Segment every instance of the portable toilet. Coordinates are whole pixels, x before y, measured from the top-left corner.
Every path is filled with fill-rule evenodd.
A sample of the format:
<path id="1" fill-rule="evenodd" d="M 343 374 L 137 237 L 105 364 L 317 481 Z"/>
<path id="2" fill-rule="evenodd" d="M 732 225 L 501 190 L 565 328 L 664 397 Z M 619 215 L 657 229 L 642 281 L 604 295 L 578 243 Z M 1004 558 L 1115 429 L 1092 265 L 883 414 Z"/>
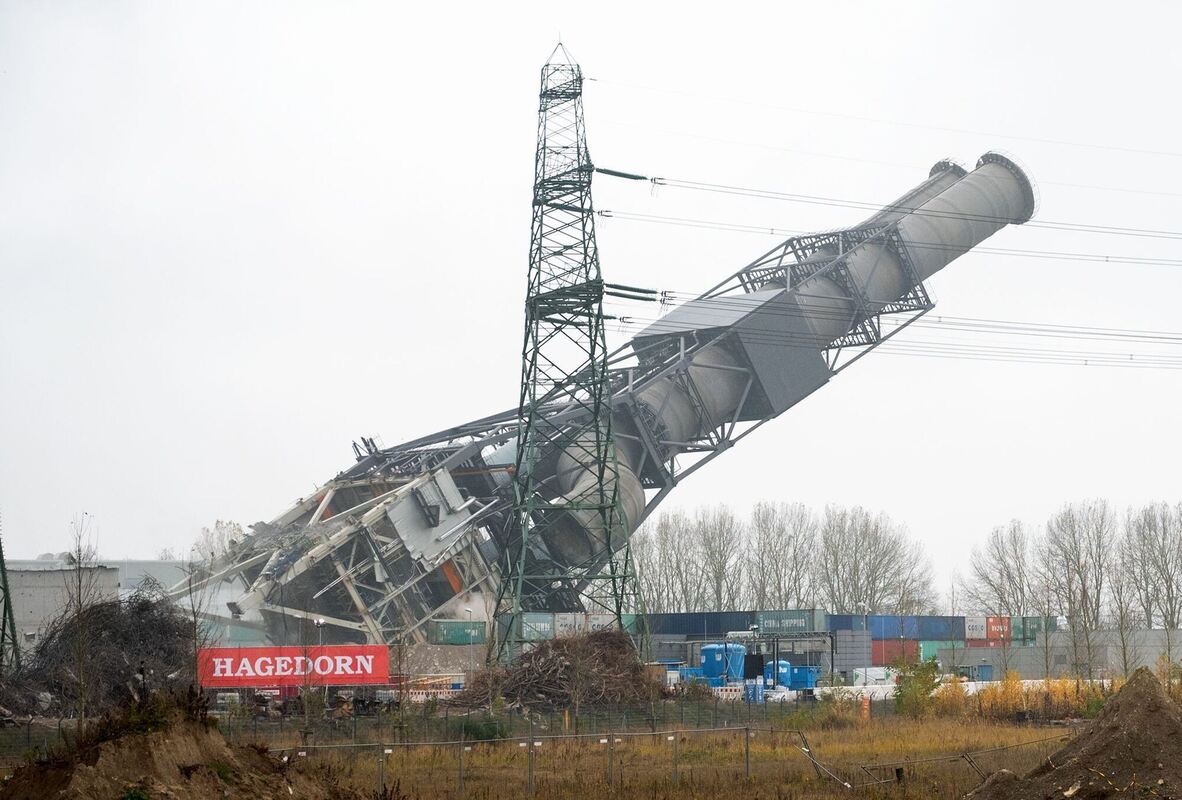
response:
<path id="1" fill-rule="evenodd" d="M 820 672 L 820 667 L 814 666 L 797 666 L 795 667 L 790 667 L 790 678 L 786 685 L 793 690 L 810 690 L 815 688 L 817 678 Z"/>
<path id="2" fill-rule="evenodd" d="M 744 645 L 726 642 L 703 645 L 701 649 L 701 665 L 704 676 L 714 685 L 719 685 L 734 681 L 742 681 L 744 661 L 747 651 Z"/>
<path id="3" fill-rule="evenodd" d="M 775 662 L 769 661 L 764 666 L 764 682 L 768 685 L 772 685 L 774 677 L 774 684 L 779 687 L 789 688 L 791 683 L 791 663 L 783 659 Z"/>

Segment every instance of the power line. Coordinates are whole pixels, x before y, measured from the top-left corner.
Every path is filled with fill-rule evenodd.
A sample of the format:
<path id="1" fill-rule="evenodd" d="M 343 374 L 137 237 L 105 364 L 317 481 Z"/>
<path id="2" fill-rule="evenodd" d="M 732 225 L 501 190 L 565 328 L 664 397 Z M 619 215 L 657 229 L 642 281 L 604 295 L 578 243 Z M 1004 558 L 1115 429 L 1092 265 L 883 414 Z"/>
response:
<path id="1" fill-rule="evenodd" d="M 916 129 L 925 129 L 958 134 L 997 138 L 1100 150 L 1175 158 L 1182 158 L 1182 152 L 1167 151 L 1039 137 L 992 132 L 887 119 L 868 116 L 781 105 L 661 87 L 655 87 L 608 79 L 588 77 L 588 81 L 645 91 L 759 107 L 782 111 Z"/>
<path id="2" fill-rule="evenodd" d="M 879 352 L 897 355 L 1016 363 L 1172 370 L 1182 369 L 1182 353 L 1085 350 L 1014 344 L 994 344 L 979 340 L 982 336 L 997 333 L 1031 337 L 1047 337 L 1084 342 L 1100 341 L 1173 346 L 1182 345 L 1182 333 L 1144 330 L 1005 321 L 963 317 L 936 318 L 926 326 L 947 334 L 967 335 L 979 341 L 951 341 L 931 338 L 903 339 L 889 338 L 880 345 Z M 620 317 L 621 327 L 640 328 L 650 334 L 681 332 L 684 325 L 707 324 L 717 321 L 706 307 L 683 309 L 679 320 L 669 321 L 667 330 L 661 331 L 661 320 L 636 317 Z M 749 327 L 744 330 L 744 340 L 754 343 L 814 350 L 818 345 L 813 335 L 763 327 Z M 849 314 L 828 313 L 814 307 L 807 312 L 760 311 L 762 315 L 849 319 Z M 702 302 L 715 307 L 726 307 L 726 298 L 711 298 Z M 911 327 L 924 328 L 926 318 L 920 318 Z M 883 320 L 893 332 L 902 326 Z M 738 309 L 740 298 L 729 300 Z M 742 310 L 751 310 L 750 303 L 742 305 Z M 705 315 L 695 320 L 695 312 Z"/>
<path id="3" fill-rule="evenodd" d="M 611 219 L 698 228 L 708 230 L 718 230 L 778 236 L 800 235 L 810 232 L 804 230 L 752 225 L 746 224 L 610 210 L 602 210 L 597 213 L 602 217 Z M 976 246 L 970 252 L 976 252 L 1014 257 L 1037 258 L 1098 263 L 1115 263 L 1150 266 L 1182 266 L 1182 259 L 1173 259 L 1090 253 L 1081 253 L 1023 248 L 1000 248 L 984 246 Z M 936 243 L 908 241 L 909 245 L 917 248 L 960 252 L 962 248 Z"/>
<path id="4" fill-rule="evenodd" d="M 801 194 L 699 181 L 655 177 L 650 179 L 654 185 L 729 195 L 818 205 L 880 211 L 885 204 L 813 195 Z M 1182 240 L 1182 232 L 1059 221 L 1031 220 L 1023 223 L 1027 227 L 1090 233 L 1176 240 Z M 963 219 L 995 223 L 1011 223 L 1011 219 L 983 215 L 941 211 L 917 207 L 891 206 L 896 210 L 940 218 Z"/>
<path id="5" fill-rule="evenodd" d="M 1182 345 L 1182 332 L 1058 324 L 943 315 L 926 315 L 910 323 L 910 327 L 925 328 L 955 333 L 1012 335 L 1041 338 L 1053 338 L 1086 341 L 1126 341 L 1145 344 Z M 698 304 L 695 308 L 680 307 L 681 318 L 691 323 L 707 324 L 714 319 L 710 310 L 730 310 L 746 312 L 753 310 L 752 304 L 740 295 L 699 299 L 695 296 L 674 291 L 664 291 L 663 296 L 668 300 L 697 300 Z M 811 307 L 806 311 L 783 311 L 764 308 L 759 311 L 761 317 L 785 317 L 847 320 L 852 316 L 846 312 L 829 312 L 822 308 Z M 646 317 L 631 315 L 627 319 L 659 323 L 668 317 Z M 888 328 L 901 325 L 888 317 L 882 321 Z M 817 297 L 831 302 L 833 298 Z"/>
<path id="6" fill-rule="evenodd" d="M 849 162 L 891 167 L 901 170 L 926 170 L 931 165 L 890 161 L 781 146 L 758 142 L 693 133 L 681 130 L 663 130 L 633 123 L 615 121 L 604 124 L 650 131 L 666 136 L 674 136 L 723 144 L 730 144 L 739 146 Z M 1111 192 L 1168 197 L 1182 197 L 1182 193 L 1156 190 L 1086 184 L 1049 180 L 1040 178 L 1038 182 L 1040 186 L 1055 186 Z"/>

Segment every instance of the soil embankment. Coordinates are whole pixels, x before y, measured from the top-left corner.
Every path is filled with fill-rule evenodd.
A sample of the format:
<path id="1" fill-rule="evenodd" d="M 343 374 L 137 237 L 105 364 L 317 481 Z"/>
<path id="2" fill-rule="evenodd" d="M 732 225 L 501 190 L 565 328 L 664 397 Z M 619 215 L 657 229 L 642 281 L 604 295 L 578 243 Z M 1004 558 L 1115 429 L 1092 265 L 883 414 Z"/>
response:
<path id="1" fill-rule="evenodd" d="M 1100 715 L 1067 745 L 1025 776 L 1020 777 L 1005 770 L 996 773 L 967 797 L 971 800 L 1044 800 L 1068 798 L 1075 800 L 1138 797 L 1182 800 L 1182 710 L 1171 700 L 1158 680 L 1147 668 L 1137 671 L 1119 693 L 1106 703 Z"/>

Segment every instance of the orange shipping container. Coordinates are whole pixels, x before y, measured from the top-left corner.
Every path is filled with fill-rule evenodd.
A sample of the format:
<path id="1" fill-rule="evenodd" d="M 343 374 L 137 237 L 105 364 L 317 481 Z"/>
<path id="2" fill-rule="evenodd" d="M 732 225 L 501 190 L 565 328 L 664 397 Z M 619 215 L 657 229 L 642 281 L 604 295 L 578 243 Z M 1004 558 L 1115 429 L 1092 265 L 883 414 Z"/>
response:
<path id="1" fill-rule="evenodd" d="M 872 666 L 890 666 L 903 661 L 907 663 L 916 663 L 919 659 L 919 642 L 914 640 L 886 639 L 886 640 L 872 640 Z"/>
<path id="2" fill-rule="evenodd" d="M 1011 638 L 1010 623 L 1010 618 L 1006 616 L 987 617 L 987 631 L 986 635 L 987 639 L 1007 640 Z"/>

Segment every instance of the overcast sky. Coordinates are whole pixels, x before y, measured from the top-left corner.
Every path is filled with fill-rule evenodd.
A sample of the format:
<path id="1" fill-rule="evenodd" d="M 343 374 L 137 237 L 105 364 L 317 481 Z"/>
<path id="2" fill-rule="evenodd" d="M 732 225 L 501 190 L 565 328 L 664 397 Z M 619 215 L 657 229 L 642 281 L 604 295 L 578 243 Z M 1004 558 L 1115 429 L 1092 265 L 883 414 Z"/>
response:
<path id="1" fill-rule="evenodd" d="M 539 69 L 560 35 L 591 78 L 585 97 L 590 152 L 598 165 L 653 175 L 885 203 L 921 181 L 934 161 L 951 156 L 970 166 L 988 149 L 1009 151 L 1028 169 L 1042 196 L 1037 219 L 1176 231 L 1182 229 L 1182 142 L 1173 86 L 1182 70 L 1177 3 L 1068 3 L 470 4 L 166 2 L 6 2 L 0 5 L 0 493 L 5 551 L 11 559 L 66 548 L 71 516 L 92 513 L 104 556 L 152 557 L 164 546 L 184 551 L 203 524 L 269 519 L 351 462 L 350 440 L 372 434 L 388 445 L 512 406 L 518 381 Z M 944 574 L 963 565 L 969 544 L 1014 516 L 1039 524 L 1065 501 L 1101 496 L 1121 507 L 1154 499 L 1180 500 L 1182 372 L 950 360 L 874 353 L 684 483 L 669 505 L 722 501 L 741 509 L 758 499 L 867 505 L 906 523 Z M 937 314 L 1134 329 L 1181 331 L 1182 267 L 1082 263 L 970 253 L 932 279 Z M 605 279 L 686 294 L 704 290 L 773 245 L 775 237 L 611 220 L 598 228 Z M 599 177 L 594 188 L 598 208 L 804 230 L 848 226 L 868 215 L 858 210 L 661 189 Z M 1179 240 L 1008 227 L 988 246 L 1182 259 Z"/>

